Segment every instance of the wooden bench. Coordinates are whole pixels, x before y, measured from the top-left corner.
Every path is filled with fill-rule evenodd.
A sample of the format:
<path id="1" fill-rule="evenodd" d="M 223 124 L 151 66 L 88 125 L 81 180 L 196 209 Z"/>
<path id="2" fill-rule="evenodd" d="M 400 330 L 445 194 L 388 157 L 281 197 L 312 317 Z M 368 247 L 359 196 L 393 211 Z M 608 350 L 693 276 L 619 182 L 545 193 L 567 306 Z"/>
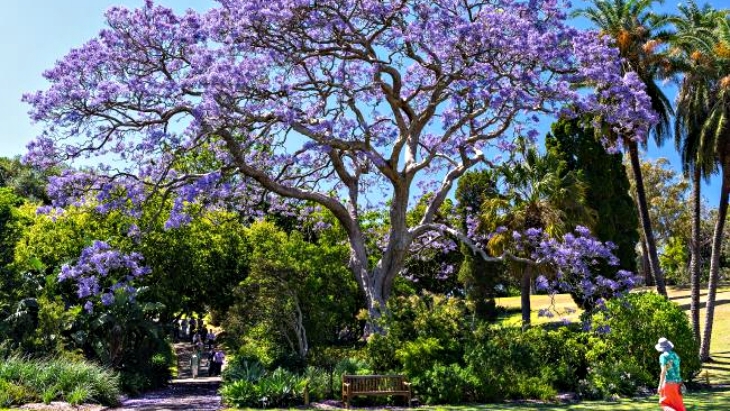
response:
<path id="1" fill-rule="evenodd" d="M 363 396 L 401 396 L 406 397 L 410 407 L 412 394 L 411 387 L 411 383 L 405 381 L 404 375 L 342 375 L 342 400 L 346 407 L 349 408 L 349 403 L 353 397 L 360 395 Z"/>

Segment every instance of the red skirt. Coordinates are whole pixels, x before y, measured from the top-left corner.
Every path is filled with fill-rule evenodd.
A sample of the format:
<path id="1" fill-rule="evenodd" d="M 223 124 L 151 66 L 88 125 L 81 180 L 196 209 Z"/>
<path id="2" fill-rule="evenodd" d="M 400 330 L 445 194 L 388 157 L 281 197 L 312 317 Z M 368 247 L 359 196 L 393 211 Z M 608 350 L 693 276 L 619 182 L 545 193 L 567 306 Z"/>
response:
<path id="1" fill-rule="evenodd" d="M 680 389 L 681 384 L 673 383 L 666 383 L 664 389 L 661 391 L 659 404 L 662 408 L 662 411 L 686 411 L 683 401 Z"/>

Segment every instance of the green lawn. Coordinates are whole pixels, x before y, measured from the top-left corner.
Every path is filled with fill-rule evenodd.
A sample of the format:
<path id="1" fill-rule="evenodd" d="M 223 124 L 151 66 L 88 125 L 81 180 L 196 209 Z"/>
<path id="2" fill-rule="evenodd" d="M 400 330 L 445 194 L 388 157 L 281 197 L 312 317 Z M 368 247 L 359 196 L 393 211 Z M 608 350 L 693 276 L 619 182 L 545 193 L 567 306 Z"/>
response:
<path id="1" fill-rule="evenodd" d="M 628 411 L 657 410 L 658 397 L 654 396 L 644 399 L 625 399 L 615 402 L 592 401 L 569 405 L 547 404 L 496 404 L 424 407 L 418 409 L 434 411 L 497 411 L 501 410 L 518 411 L 530 411 L 534 410 L 545 411 L 592 411 L 609 410 Z M 712 391 L 697 393 L 689 393 L 684 400 L 689 411 L 694 404 L 697 410 L 730 411 L 730 390 Z"/>
<path id="2" fill-rule="evenodd" d="M 628 411 L 658 410 L 657 401 L 657 395 L 642 399 L 623 399 L 614 402 L 598 401 L 588 401 L 570 405 L 560 404 L 518 403 L 489 404 L 447 406 L 437 406 L 413 408 L 413 410 L 430 411 L 498 411 L 502 410 L 509 411 L 599 411 L 603 410 Z M 694 405 L 696 410 L 719 411 L 730 411 L 730 389 L 719 391 L 710 391 L 690 393 L 685 397 L 685 404 L 689 411 Z M 232 408 L 227 411 L 237 411 Z"/>
<path id="3" fill-rule="evenodd" d="M 631 411 L 658 410 L 657 402 L 659 397 L 653 396 L 648 398 L 632 399 L 622 399 L 618 401 L 587 401 L 575 404 L 551 404 L 529 403 L 454 405 L 411 408 L 415 411 L 538 411 L 599 411 L 603 410 L 622 411 Z M 685 398 L 684 402 L 688 410 L 692 410 L 693 405 L 695 410 L 720 411 L 730 411 L 730 389 L 719 391 L 690 392 Z M 245 408 L 240 410 L 256 411 L 252 408 Z M 226 411 L 240 411 L 232 408 Z M 358 408 L 351 408 L 357 411 Z"/>

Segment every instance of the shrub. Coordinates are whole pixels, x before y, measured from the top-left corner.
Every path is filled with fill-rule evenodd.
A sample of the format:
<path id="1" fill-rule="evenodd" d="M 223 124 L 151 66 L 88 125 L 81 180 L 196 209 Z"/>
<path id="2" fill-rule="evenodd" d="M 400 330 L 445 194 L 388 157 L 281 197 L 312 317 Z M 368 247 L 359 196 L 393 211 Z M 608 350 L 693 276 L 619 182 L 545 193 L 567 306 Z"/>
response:
<path id="1" fill-rule="evenodd" d="M 550 401 L 556 394 L 558 389 L 567 390 L 574 390 L 578 385 L 579 380 L 586 375 L 587 365 L 584 354 L 587 337 L 582 333 L 567 327 L 563 327 L 553 330 L 535 327 L 525 331 L 515 328 L 482 327 L 477 331 L 465 357 L 467 366 L 471 369 L 477 382 L 477 401 L 497 401 L 509 398 L 535 398 Z"/>
<path id="2" fill-rule="evenodd" d="M 242 380 L 248 382 L 255 383 L 264 376 L 265 372 L 264 366 L 256 359 L 241 355 L 239 355 L 230 360 L 222 374 L 223 380 L 233 382 Z"/>
<path id="3" fill-rule="evenodd" d="M 614 299 L 606 303 L 605 308 L 592 316 L 592 326 L 595 331 L 597 340 L 587 354 L 593 368 L 589 380 L 596 384 L 596 389 L 604 395 L 616 394 L 631 395 L 641 386 L 653 386 L 659 377 L 658 352 L 653 348 L 660 337 L 668 337 L 675 345 L 675 350 L 681 358 L 682 376 L 685 380 L 690 380 L 696 376 L 700 369 L 697 343 L 694 339 L 690 323 L 686 315 L 678 305 L 655 293 L 632 293 L 621 299 Z"/>
<path id="4" fill-rule="evenodd" d="M 74 362 L 63 359 L 29 359 L 17 357 L 10 357 L 0 364 L 0 404 L 11 405 L 41 400 L 47 402 L 57 399 L 69 401 L 96 402 L 106 405 L 117 405 L 120 392 L 119 387 L 119 377 L 114 373 L 88 362 Z"/>
<path id="5" fill-rule="evenodd" d="M 292 373 L 282 368 L 278 368 L 271 373 L 264 375 L 255 382 L 242 379 L 228 382 L 220 389 L 223 400 L 226 404 L 238 407 L 287 407 L 302 403 L 304 390 L 307 383 L 306 378 Z"/>
<path id="6" fill-rule="evenodd" d="M 464 341 L 469 331 L 465 324 L 466 308 L 463 300 L 425 292 L 423 294 L 391 299 L 388 304 L 391 315 L 383 317 L 380 325 L 388 331 L 385 335 L 375 334 L 369 339 L 366 349 L 368 361 L 375 372 L 383 373 L 394 370 L 402 370 L 407 366 L 406 374 L 419 373 L 434 363 L 449 364 L 459 362 L 463 355 Z"/>

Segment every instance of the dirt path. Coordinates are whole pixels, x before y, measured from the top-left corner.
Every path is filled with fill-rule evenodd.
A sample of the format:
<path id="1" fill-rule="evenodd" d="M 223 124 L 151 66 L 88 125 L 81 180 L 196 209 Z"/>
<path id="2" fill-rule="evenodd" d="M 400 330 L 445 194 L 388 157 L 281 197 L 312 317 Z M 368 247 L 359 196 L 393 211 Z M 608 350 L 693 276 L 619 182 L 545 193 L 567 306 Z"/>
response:
<path id="1" fill-rule="evenodd" d="M 218 391 L 221 381 L 220 377 L 207 377 L 208 365 L 205 360 L 199 374 L 206 377 L 191 378 L 190 359 L 192 351 L 189 343 L 179 343 L 174 346 L 178 360 L 178 375 L 168 387 L 159 390 L 148 392 L 140 397 L 127 399 L 123 401 L 121 406 L 111 410 L 116 411 L 178 411 L 185 410 L 208 411 L 217 411 L 223 409 Z"/>

